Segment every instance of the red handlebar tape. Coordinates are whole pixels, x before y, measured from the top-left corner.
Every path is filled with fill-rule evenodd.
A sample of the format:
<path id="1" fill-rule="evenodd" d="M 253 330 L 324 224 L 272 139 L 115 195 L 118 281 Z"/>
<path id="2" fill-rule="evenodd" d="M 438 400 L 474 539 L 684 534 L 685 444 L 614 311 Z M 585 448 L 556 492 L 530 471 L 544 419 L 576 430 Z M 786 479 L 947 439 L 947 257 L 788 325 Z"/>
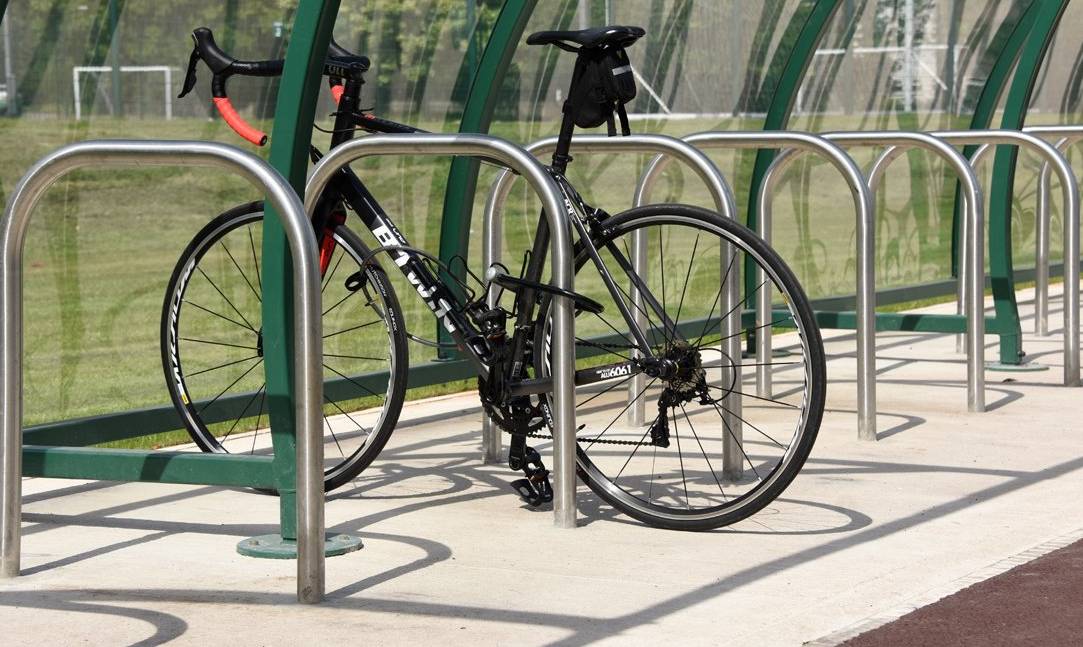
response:
<path id="1" fill-rule="evenodd" d="M 340 103 L 342 96 L 344 92 L 344 85 L 334 85 L 330 87 L 331 95 L 336 104 Z"/>
<path id="2" fill-rule="evenodd" d="M 249 124 L 239 115 L 232 105 L 229 97 L 214 97 L 213 101 L 218 111 L 227 124 L 239 135 L 246 140 L 258 146 L 263 146 L 267 140 L 267 135 L 263 132 Z"/>

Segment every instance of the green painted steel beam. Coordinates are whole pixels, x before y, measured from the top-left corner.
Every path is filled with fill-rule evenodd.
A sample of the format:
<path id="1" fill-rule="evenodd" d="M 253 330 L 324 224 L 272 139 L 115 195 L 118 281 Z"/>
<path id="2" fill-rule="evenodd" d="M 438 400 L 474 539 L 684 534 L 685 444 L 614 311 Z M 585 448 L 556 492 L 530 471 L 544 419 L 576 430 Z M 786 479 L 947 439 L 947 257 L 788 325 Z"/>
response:
<path id="1" fill-rule="evenodd" d="M 800 88 L 810 63 L 832 20 L 844 0 L 804 0 L 799 6 L 776 51 L 775 57 L 785 57 L 785 64 L 772 63 L 769 69 L 780 69 L 779 77 L 769 104 L 762 130 L 786 130 Z M 758 196 L 765 174 L 778 153 L 778 149 L 760 149 L 756 155 L 749 188 L 749 205 L 746 214 L 746 224 L 753 229 L 757 227 Z M 745 293 L 750 295 L 755 288 L 752 259 L 747 259 L 745 271 Z M 786 42 L 793 42 L 788 48 Z M 799 19 L 803 13 L 804 20 Z"/>
<path id="2" fill-rule="evenodd" d="M 787 28 L 776 56 L 786 56 L 785 64 L 780 66 L 781 71 L 764 120 L 763 130 L 785 130 L 788 124 L 798 92 L 814 54 L 825 34 L 836 11 L 843 4 L 842 0 L 804 0 L 796 12 L 797 19 Z M 777 154 L 777 149 L 761 149 L 757 153 L 750 186 L 750 197 L 746 221 L 749 227 L 755 228 L 758 209 L 757 196 L 765 174 Z M 798 18 L 802 13 L 806 16 L 803 22 Z M 785 42 L 792 42 L 792 46 L 786 49 Z M 772 62 L 771 69 L 779 68 Z M 799 31 L 793 32 L 800 25 Z"/>
<path id="3" fill-rule="evenodd" d="M 458 131 L 464 133 L 488 133 L 500 87 L 527 23 L 538 0 L 507 0 L 495 22 L 477 66 L 464 107 Z M 448 266 L 455 256 L 468 257 L 471 216 L 477 185 L 479 162 L 473 158 L 457 157 L 452 160 L 445 193 L 439 245 L 439 259 Z M 437 325 L 437 338 L 443 343 L 450 343 L 450 337 L 442 326 Z"/>
<path id="4" fill-rule="evenodd" d="M 962 315 L 951 315 L 908 313 L 878 313 L 876 319 L 876 331 L 903 331 L 927 333 L 964 333 L 966 329 L 966 318 Z M 814 313 L 818 324 L 821 328 L 837 329 L 856 329 L 856 313 L 852 311 L 828 312 L 821 311 Z M 785 315 L 788 311 L 780 310 L 775 312 L 775 316 Z M 990 317 L 986 317 L 987 325 L 993 324 L 995 320 Z"/>
<path id="5" fill-rule="evenodd" d="M 969 129 L 985 129 L 990 128 L 1002 95 L 1010 80 L 1021 52 L 1033 29 L 1041 0 L 1034 0 L 1028 4 L 1015 6 L 1000 25 L 991 42 L 990 48 L 999 46 L 992 67 L 978 97 L 970 120 Z M 1000 360 L 1005 363 L 1018 362 L 1019 352 L 1018 342 L 1021 329 L 1017 309 L 1011 308 L 998 311 L 996 330 L 987 329 L 988 334 L 1000 334 Z M 954 203 L 951 254 L 951 276 L 958 276 L 961 262 L 961 247 L 959 243 L 962 234 L 963 212 L 963 198 L 961 185 L 956 181 Z M 999 263 L 1011 250 L 998 241 L 991 240 L 988 253 L 991 260 L 995 256 Z M 980 146 L 974 145 L 963 146 L 962 152 L 969 160 Z M 997 149 L 1011 148 L 1002 146 Z"/>
<path id="6" fill-rule="evenodd" d="M 279 216 L 268 202 L 264 221 L 262 301 L 262 312 L 267 401 L 274 449 L 275 488 L 280 494 L 281 532 L 284 539 L 296 539 L 296 433 L 294 417 L 296 398 L 293 386 L 292 345 L 292 268 L 287 244 Z M 294 18 L 276 105 L 269 161 L 291 184 L 299 196 L 303 196 L 316 104 L 322 77 L 322 68 L 339 8 L 339 0 L 300 0 Z"/>
<path id="7" fill-rule="evenodd" d="M 1007 86 L 1023 46 L 1032 30 L 1039 2 L 1033 1 L 1028 5 L 1022 6 L 1016 11 L 1011 12 L 999 26 L 997 32 L 992 38 L 990 48 L 1000 45 L 992 66 L 975 104 L 968 128 L 973 130 L 990 128 L 1003 91 Z M 951 253 L 951 276 L 958 276 L 958 269 L 961 263 L 959 240 L 961 236 L 963 217 L 963 198 L 961 185 L 956 182 Z M 980 145 L 966 145 L 962 150 L 964 156 L 970 159 L 978 149 Z"/>
<path id="8" fill-rule="evenodd" d="M 241 487 L 272 488 L 275 482 L 273 471 L 273 457 L 267 456 L 213 454 L 70 447 L 53 447 L 26 445 L 23 451 L 23 476 L 118 481 L 131 481 Z"/>
<path id="9" fill-rule="evenodd" d="M 988 192 L 988 217 L 989 259 L 996 318 L 1003 322 L 1010 322 L 1012 328 L 1000 336 L 1000 362 L 1007 364 L 1020 364 L 1024 355 L 1021 328 L 1016 300 L 1011 249 L 1011 217 L 1014 179 L 1018 152 L 1016 148 L 999 146 L 995 156 L 992 179 Z M 1000 128 L 1017 130 L 1022 128 L 1040 69 L 1068 0 L 1040 0 L 1036 5 L 1034 23 L 1020 53 L 1013 79 L 1004 102 Z"/>

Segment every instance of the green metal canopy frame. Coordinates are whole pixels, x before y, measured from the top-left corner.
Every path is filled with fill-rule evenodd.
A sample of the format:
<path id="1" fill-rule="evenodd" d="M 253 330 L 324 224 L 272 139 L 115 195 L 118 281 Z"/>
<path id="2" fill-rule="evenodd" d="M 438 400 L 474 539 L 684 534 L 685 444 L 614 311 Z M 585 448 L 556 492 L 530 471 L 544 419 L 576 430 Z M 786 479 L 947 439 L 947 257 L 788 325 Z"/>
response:
<path id="1" fill-rule="evenodd" d="M 1011 211 L 1015 170 L 1018 153 L 1017 148 L 999 146 L 995 156 L 992 180 L 989 190 L 989 220 L 990 272 L 995 308 L 996 331 L 1000 336 L 1000 356 L 1002 364 L 1019 365 L 1024 357 L 1021 340 L 1021 328 L 1015 293 L 1015 277 L 1011 252 Z M 1069 0 L 1034 0 L 1033 23 L 1019 57 L 1014 77 L 1004 104 L 1000 128 L 1017 130 L 1023 127 L 1027 110 L 1044 59 Z"/>
<path id="2" fill-rule="evenodd" d="M 272 130 L 271 162 L 300 192 L 303 186 L 323 57 L 339 6 L 339 0 L 299 0 Z M 989 126 L 1001 95 L 1016 69 L 1001 126 L 1020 128 L 1037 74 L 1067 0 L 1034 0 L 1019 16 L 996 60 L 970 123 L 973 129 Z M 263 457 L 266 466 L 251 465 L 234 474 L 228 484 L 273 487 L 282 491 L 283 537 L 294 536 L 294 446 L 292 374 L 288 344 L 266 348 L 267 386 L 275 458 Z M 844 0 L 801 0 L 768 69 L 777 76 L 767 107 L 764 129 L 786 128 L 797 94 L 813 56 Z M 1016 158 L 1013 147 L 998 149 L 990 211 L 990 248 L 996 316 L 987 319 L 987 331 L 1001 335 L 1001 360 L 1019 362 L 1019 321 L 1015 301 L 1010 249 L 1011 178 Z M 477 61 L 459 128 L 460 132 L 487 132 L 502 80 L 538 0 L 506 0 Z M 26 443 L 39 445 L 84 445 L 182 428 L 172 405 L 165 406 L 47 424 L 25 431 Z M 457 254 L 466 258 L 478 163 L 457 157 L 451 164 L 441 226 L 440 257 L 446 263 Z M 269 338 L 288 339 L 292 308 L 288 287 L 289 259 L 283 232 L 275 216 L 266 219 L 264 325 Z M 162 475 L 151 480 L 226 484 L 220 470 L 242 468 L 225 465 L 244 457 L 207 456 L 206 469 L 195 455 L 192 462 L 146 473 Z M 882 313 L 877 319 L 877 330 L 964 331 L 964 318 L 949 315 L 935 321 Z M 434 384 L 473 375 L 462 361 L 414 366 L 410 372 L 410 386 Z M 138 458 L 117 450 L 99 451 L 93 474 L 138 474 Z M 777 150 L 759 151 L 752 172 L 748 222 L 755 227 L 757 188 Z M 943 284 L 934 286 L 911 286 L 877 294 L 891 301 L 945 293 Z M 852 312 L 821 312 L 817 318 L 824 326 L 853 328 Z M 50 449 L 49 462 L 28 458 L 27 465 L 41 474 L 52 473 L 61 455 Z M 848 298 L 818 301 L 819 308 L 842 309 Z M 0 0 L 0 13 L 6 9 L 8 0 Z M 465 66 L 474 67 L 470 55 Z"/>
<path id="3" fill-rule="evenodd" d="M 988 128 L 1008 80 L 1013 79 L 1001 124 L 1001 128 L 1018 129 L 1022 127 L 1026 109 L 1044 57 L 1068 0 L 1035 0 L 1023 10 L 1016 23 L 1010 26 L 1004 48 L 999 52 L 971 119 L 970 129 Z M 991 277 L 996 306 L 995 315 L 986 319 L 987 333 L 1000 335 L 1002 363 L 1018 364 L 1022 356 L 1020 345 L 1021 330 L 1014 291 L 1015 274 L 1011 262 L 1010 209 L 1016 154 L 1014 146 L 999 146 L 997 153 L 990 207 L 990 251 Z M 797 94 L 813 56 L 843 0 L 817 0 L 811 7 L 791 50 L 777 54 L 788 56 L 771 99 L 764 125 L 765 130 L 786 128 Z M 965 332 L 965 317 L 958 315 L 900 315 L 893 313 L 877 313 L 877 330 L 911 330 L 933 332 Z M 926 286 L 912 286 L 877 292 L 878 301 L 895 302 L 951 293 L 954 289 L 954 281 L 946 281 Z M 750 227 L 756 227 L 759 190 L 765 173 L 776 155 L 777 150 L 760 150 L 752 174 L 747 222 Z M 853 329 L 856 320 L 852 312 L 816 312 L 820 326 Z M 852 297 L 819 299 L 813 304 L 817 309 L 834 310 L 852 306 Z M 956 232 L 962 219 L 957 199 L 954 221 Z M 972 154 L 977 147 L 967 147 L 963 153 Z M 748 282 L 746 293 L 755 287 Z M 746 282 L 752 280 L 746 271 Z"/>
<path id="4" fill-rule="evenodd" d="M 536 6 L 538 0 L 507 0 L 497 18 L 472 79 L 459 127 L 460 133 L 488 133 L 499 92 L 499 85 L 507 70 L 526 25 Z M 445 195 L 439 246 L 439 259 L 450 268 L 453 257 L 467 258 L 471 216 L 477 185 L 479 162 L 476 158 L 456 157 L 451 163 Z M 450 337 L 441 325 L 436 327 L 440 343 L 450 343 Z M 442 353 L 440 358 L 453 359 L 454 354 Z M 473 57 L 469 55 L 466 60 L 468 65 Z M 476 40 L 471 38 L 471 48 Z"/>
<path id="5" fill-rule="evenodd" d="M 276 341 L 264 346 L 266 392 L 274 453 L 275 488 L 280 495 L 281 535 L 284 540 L 296 539 L 296 431 L 293 418 L 296 402 L 294 388 L 291 341 L 293 308 L 290 280 L 292 273 L 286 238 L 277 214 L 268 206 L 264 220 L 262 302 L 262 316 L 265 338 Z M 302 199 L 306 177 L 316 105 L 326 54 L 339 8 L 339 0 L 300 0 L 291 32 L 277 102 L 271 137 L 270 163 L 287 179 Z"/>

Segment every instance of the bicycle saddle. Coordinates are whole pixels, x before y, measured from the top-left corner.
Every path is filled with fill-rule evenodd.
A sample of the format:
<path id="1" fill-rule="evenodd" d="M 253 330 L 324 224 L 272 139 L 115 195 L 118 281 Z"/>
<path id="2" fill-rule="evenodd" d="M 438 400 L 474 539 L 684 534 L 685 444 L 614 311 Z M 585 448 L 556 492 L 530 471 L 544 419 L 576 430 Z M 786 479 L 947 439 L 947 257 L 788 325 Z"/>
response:
<path id="1" fill-rule="evenodd" d="M 541 45 L 554 44 L 567 47 L 567 43 L 574 43 L 588 49 L 609 46 L 621 48 L 629 46 L 645 34 L 645 30 L 639 27 L 631 26 L 608 26 L 574 31 L 542 31 L 531 34 L 525 42 L 529 45 Z"/>

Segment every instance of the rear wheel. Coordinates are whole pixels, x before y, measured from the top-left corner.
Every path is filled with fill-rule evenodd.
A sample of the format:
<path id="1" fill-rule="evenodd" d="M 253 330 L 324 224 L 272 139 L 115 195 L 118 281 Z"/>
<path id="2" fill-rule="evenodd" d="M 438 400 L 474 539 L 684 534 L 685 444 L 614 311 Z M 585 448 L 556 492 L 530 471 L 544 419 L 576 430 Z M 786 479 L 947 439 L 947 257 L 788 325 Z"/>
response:
<path id="1" fill-rule="evenodd" d="M 599 366 L 591 384 L 576 388 L 577 462 L 580 476 L 600 498 L 634 518 L 663 528 L 701 530 L 732 524 L 762 509 L 783 491 L 799 471 L 812 447 L 823 415 L 826 381 L 822 342 L 809 303 L 795 277 L 778 255 L 750 230 L 713 212 L 684 205 L 656 205 L 627 211 L 604 222 L 594 242 L 630 308 L 644 320 L 652 360 L 637 360 L 634 337 L 581 245 L 576 258 L 576 291 L 602 303 L 603 314 L 580 312 L 576 320 L 577 371 Z M 769 285 L 775 296 L 773 323 L 776 345 L 791 352 L 768 362 L 774 384 L 771 394 L 757 394 L 754 382 L 755 359 L 743 359 L 729 338 L 744 339 L 745 331 L 724 337 L 720 323 L 728 314 L 724 309 L 726 289 L 748 260 L 763 272 L 734 310 L 743 314 L 741 329 L 756 329 L 751 313 L 758 291 Z M 548 375 L 549 297 L 541 304 L 545 325 L 538 325 L 534 347 L 536 375 Z M 645 270 L 638 275 L 648 296 L 633 304 L 631 268 L 619 258 L 631 259 L 635 241 L 645 239 Z M 633 413 L 638 406 L 646 413 L 638 420 Z"/>
<path id="2" fill-rule="evenodd" d="M 269 451 L 266 387 L 264 380 L 261 287 L 262 204 L 257 202 L 239 207 L 217 217 L 195 236 L 177 263 L 166 293 L 161 324 L 162 356 L 169 393 L 193 441 L 207 453 L 257 453 Z M 406 390 L 407 354 L 405 331 L 399 303 L 383 270 L 371 260 L 369 251 L 353 232 L 341 225 L 334 231 L 335 249 L 322 279 L 323 328 L 325 489 L 331 490 L 353 479 L 372 461 L 386 443 L 397 421 Z"/>

